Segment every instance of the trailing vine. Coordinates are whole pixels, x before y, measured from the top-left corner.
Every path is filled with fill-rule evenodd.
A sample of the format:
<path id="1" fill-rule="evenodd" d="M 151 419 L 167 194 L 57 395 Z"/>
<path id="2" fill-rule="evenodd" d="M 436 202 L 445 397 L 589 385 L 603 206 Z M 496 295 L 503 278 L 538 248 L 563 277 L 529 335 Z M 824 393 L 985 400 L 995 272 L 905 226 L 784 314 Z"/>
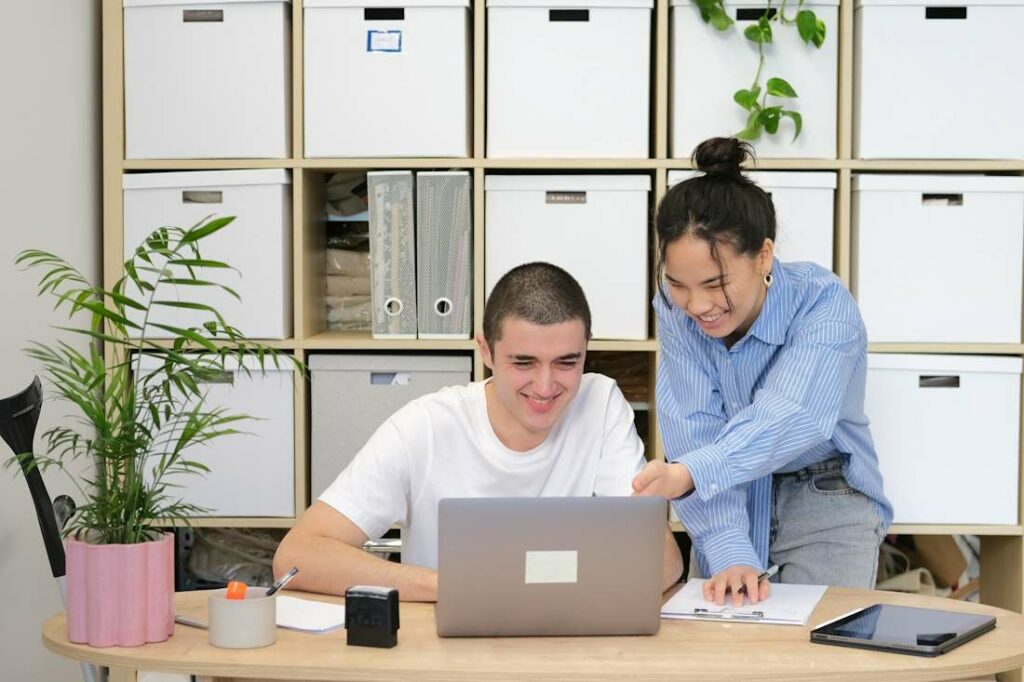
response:
<path id="1" fill-rule="evenodd" d="M 804 0 L 799 0 L 795 17 L 787 17 L 786 12 L 786 0 L 782 0 L 777 12 L 772 6 L 772 1 L 768 0 L 767 7 L 756 23 L 749 26 L 744 30 L 744 37 L 758 46 L 758 62 L 753 81 L 749 88 L 737 90 L 732 99 L 749 114 L 744 129 L 734 135 L 739 138 L 750 141 L 759 139 L 763 131 L 773 135 L 778 132 L 781 120 L 786 117 L 794 123 L 794 141 L 800 136 L 804 120 L 799 112 L 785 108 L 785 100 L 798 98 L 797 92 L 787 80 L 779 77 L 769 77 L 763 87 L 761 82 L 765 64 L 765 45 L 773 43 L 773 22 L 783 26 L 795 26 L 802 40 L 819 48 L 823 45 L 826 35 L 826 24 L 811 10 L 803 8 Z M 702 20 L 720 31 L 727 31 L 735 22 L 724 9 L 724 0 L 693 0 L 699 9 Z"/>

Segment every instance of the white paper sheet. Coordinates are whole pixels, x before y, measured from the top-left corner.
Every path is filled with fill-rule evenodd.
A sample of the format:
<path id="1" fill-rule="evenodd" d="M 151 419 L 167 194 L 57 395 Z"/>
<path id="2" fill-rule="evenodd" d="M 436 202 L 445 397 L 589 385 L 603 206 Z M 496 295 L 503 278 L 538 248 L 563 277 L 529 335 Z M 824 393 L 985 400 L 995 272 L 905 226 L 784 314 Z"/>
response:
<path id="1" fill-rule="evenodd" d="M 345 628 L 345 607 L 342 605 L 278 595 L 276 607 L 276 617 L 278 627 L 306 632 L 323 633 Z"/>

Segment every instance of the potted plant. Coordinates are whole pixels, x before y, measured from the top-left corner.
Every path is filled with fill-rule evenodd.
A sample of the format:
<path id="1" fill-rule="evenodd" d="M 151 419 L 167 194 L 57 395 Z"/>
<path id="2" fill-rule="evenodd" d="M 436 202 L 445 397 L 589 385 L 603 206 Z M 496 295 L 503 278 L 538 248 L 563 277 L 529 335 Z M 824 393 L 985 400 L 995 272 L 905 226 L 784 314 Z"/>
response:
<path id="1" fill-rule="evenodd" d="M 70 318 L 84 314 L 88 325 L 59 327 L 69 334 L 87 338 L 87 350 L 82 352 L 63 340 L 52 346 L 32 342 L 26 353 L 39 362 L 56 397 L 75 404 L 79 413 L 75 421 L 42 433 L 44 452 L 15 456 L 44 470 L 53 467 L 66 471 L 71 460 L 85 458 L 87 474 L 72 478 L 83 500 L 66 525 L 68 638 L 73 642 L 102 646 L 130 646 L 167 639 L 173 633 L 173 535 L 164 531 L 166 524 L 188 524 L 190 516 L 207 510 L 182 502 L 172 478 L 182 473 L 201 473 L 209 469 L 189 453 L 234 432 L 246 416 L 206 403 L 203 381 L 223 375 L 228 361 L 255 354 L 262 369 L 266 362 L 298 361 L 248 339 L 209 304 L 169 297 L 170 290 L 201 292 L 203 288 L 219 288 L 237 298 L 237 293 L 208 274 L 231 268 L 227 263 L 206 259 L 199 253 L 202 240 L 232 223 L 233 217 L 206 220 L 188 229 L 166 227 L 155 230 L 124 261 L 124 275 L 108 290 L 94 284 L 59 256 L 39 250 L 24 251 L 15 259 L 18 264 L 43 271 L 38 294 L 56 297 L 55 309 L 65 310 Z M 185 309 L 199 321 L 186 327 L 157 322 L 159 309 Z M 142 370 L 143 354 L 158 358 L 155 369 Z M 171 339 L 158 341 L 146 336 L 158 328 Z"/>

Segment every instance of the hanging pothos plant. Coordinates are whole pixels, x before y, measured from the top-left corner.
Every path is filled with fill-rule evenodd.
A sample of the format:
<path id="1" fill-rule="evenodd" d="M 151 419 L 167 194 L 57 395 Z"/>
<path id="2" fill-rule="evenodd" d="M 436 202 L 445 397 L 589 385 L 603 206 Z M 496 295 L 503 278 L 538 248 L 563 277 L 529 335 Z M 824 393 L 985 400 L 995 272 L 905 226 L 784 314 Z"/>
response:
<path id="1" fill-rule="evenodd" d="M 775 77 L 768 78 L 763 88 L 761 82 L 765 61 L 765 45 L 773 42 L 772 23 L 782 26 L 795 26 L 802 40 L 819 48 L 823 45 L 826 35 L 826 24 L 811 10 L 803 8 L 804 0 L 798 0 L 795 17 L 786 16 L 786 0 L 782 1 L 777 11 L 769 0 L 766 8 L 755 24 L 748 26 L 744 31 L 745 38 L 757 45 L 759 58 L 753 82 L 749 88 L 737 90 L 733 96 L 734 101 L 749 113 L 745 128 L 734 136 L 744 140 L 757 140 L 765 130 L 768 134 L 776 134 L 782 117 L 792 119 L 795 128 L 794 141 L 800 134 L 803 123 L 801 113 L 785 108 L 785 100 L 799 97 L 790 83 L 783 78 Z M 720 31 L 729 30 L 734 21 L 724 9 L 724 0 L 693 0 L 699 9 L 702 20 Z M 777 98 L 769 102 L 769 97 Z"/>

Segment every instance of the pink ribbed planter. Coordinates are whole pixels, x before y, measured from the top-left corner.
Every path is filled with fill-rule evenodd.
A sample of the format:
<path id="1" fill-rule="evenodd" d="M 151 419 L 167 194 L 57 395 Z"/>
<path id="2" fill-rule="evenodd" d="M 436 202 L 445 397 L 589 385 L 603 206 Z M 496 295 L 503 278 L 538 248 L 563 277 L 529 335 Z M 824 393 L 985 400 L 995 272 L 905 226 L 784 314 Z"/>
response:
<path id="1" fill-rule="evenodd" d="M 68 538 L 66 548 L 66 572 L 68 637 L 71 642 L 98 647 L 119 646 L 139 646 L 146 643 L 164 641 L 173 634 L 174 562 L 173 534 L 165 533 L 160 540 L 135 544 L 96 545 Z"/>

